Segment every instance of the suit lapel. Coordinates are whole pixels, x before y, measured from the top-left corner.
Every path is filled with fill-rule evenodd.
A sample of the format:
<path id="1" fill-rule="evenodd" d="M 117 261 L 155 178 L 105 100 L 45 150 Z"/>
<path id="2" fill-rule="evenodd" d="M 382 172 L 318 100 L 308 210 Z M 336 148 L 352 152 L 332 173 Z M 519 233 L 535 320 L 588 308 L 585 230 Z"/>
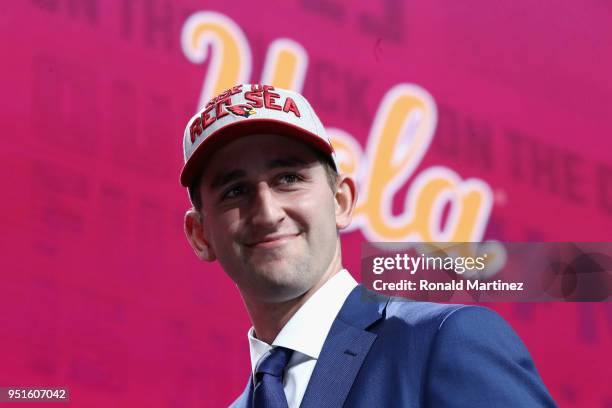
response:
<path id="1" fill-rule="evenodd" d="M 300 407 L 304 408 L 317 407 L 338 407 L 342 406 L 358 372 L 377 335 L 364 330 L 381 318 L 387 303 L 387 298 L 381 301 L 380 297 L 370 295 L 360 284 L 350 294 L 331 327 L 311 377 Z"/>

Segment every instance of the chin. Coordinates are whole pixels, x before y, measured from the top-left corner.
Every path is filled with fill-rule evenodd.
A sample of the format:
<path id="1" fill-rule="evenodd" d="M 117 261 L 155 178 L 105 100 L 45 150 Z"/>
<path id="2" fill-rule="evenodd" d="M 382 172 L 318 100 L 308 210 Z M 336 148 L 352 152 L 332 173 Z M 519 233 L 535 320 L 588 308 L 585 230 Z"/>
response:
<path id="1" fill-rule="evenodd" d="M 263 294 L 268 301 L 279 302 L 291 300 L 300 297 L 305 293 L 313 286 L 303 278 L 306 277 L 299 273 L 295 273 L 290 276 L 287 275 L 288 268 L 286 267 L 279 270 L 275 270 L 259 271 L 260 273 L 257 284 L 259 295 Z"/>

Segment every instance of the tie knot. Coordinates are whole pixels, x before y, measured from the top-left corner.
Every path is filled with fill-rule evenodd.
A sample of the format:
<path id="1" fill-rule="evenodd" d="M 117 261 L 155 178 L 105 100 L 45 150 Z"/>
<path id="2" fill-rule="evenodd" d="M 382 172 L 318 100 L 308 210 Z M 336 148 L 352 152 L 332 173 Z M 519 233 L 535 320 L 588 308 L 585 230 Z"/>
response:
<path id="1" fill-rule="evenodd" d="M 257 375 L 262 374 L 268 374 L 277 377 L 282 377 L 284 370 L 291 357 L 293 350 L 287 348 L 281 347 L 276 347 L 271 350 L 269 355 L 258 365 L 256 372 Z"/>

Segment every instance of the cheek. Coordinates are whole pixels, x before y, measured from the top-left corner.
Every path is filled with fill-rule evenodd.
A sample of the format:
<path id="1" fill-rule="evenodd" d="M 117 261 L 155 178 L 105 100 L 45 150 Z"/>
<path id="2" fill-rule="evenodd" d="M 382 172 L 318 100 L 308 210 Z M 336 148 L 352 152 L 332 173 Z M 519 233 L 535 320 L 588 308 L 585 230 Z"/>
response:
<path id="1" fill-rule="evenodd" d="M 323 196 L 311 197 L 304 200 L 300 200 L 300 214 L 302 214 L 308 227 L 315 230 L 319 233 L 327 230 L 331 231 L 335 234 L 336 229 L 335 218 L 335 208 L 333 198 L 330 196 L 327 195 Z"/>
<path id="2" fill-rule="evenodd" d="M 215 250 L 219 249 L 223 250 L 223 247 L 227 245 L 228 242 L 232 241 L 238 226 L 238 220 L 232 214 L 224 213 L 225 214 L 216 215 L 211 217 L 212 219 L 205 230 L 209 239 Z"/>

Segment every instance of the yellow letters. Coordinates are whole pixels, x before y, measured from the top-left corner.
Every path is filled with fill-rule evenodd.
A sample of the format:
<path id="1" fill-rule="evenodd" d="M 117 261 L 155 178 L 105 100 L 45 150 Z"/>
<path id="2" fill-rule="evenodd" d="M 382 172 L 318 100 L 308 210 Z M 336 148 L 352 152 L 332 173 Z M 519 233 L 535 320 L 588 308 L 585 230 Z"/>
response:
<path id="1" fill-rule="evenodd" d="M 251 71 L 251 52 L 247 39 L 238 25 L 224 15 L 213 12 L 196 12 L 187 19 L 183 27 L 181 37 L 182 48 L 185 55 L 191 62 L 199 64 L 210 58 L 208 71 L 205 76 L 198 105 L 198 109 L 204 106 L 209 99 L 236 84 L 245 82 L 249 79 Z M 208 55 L 208 48 L 211 44 L 212 48 L 212 55 Z"/>
<path id="2" fill-rule="evenodd" d="M 396 192 L 409 180 L 430 145 L 437 119 L 437 112 L 434 100 L 424 89 L 412 84 L 399 84 L 390 89 L 382 100 L 369 135 L 366 154 L 367 171 L 361 191 L 361 199 L 356 210 L 356 222 L 362 229 L 367 238 L 372 241 L 451 241 L 456 242 L 477 241 L 482 238 L 491 207 L 492 201 L 490 190 L 483 181 L 472 179 L 463 181 L 451 170 L 441 166 L 427 169 L 412 180 L 402 215 L 392 215 L 392 205 Z M 444 205 L 450 203 L 450 213 L 444 226 L 441 225 Z"/>
<path id="3" fill-rule="evenodd" d="M 306 52 L 300 44 L 288 39 L 277 39 L 270 44 L 267 54 L 262 75 L 261 83 L 270 85 L 284 89 L 289 89 L 297 92 L 301 92 L 308 64 L 308 57 Z"/>
<path id="4" fill-rule="evenodd" d="M 340 129 L 331 128 L 327 130 L 337 154 L 341 172 L 352 174 L 358 183 L 360 197 L 351 229 L 360 228 L 369 241 L 439 242 L 474 242 L 482 239 L 492 206 L 492 195 L 489 187 L 484 181 L 477 179 L 462 180 L 454 171 L 446 167 L 436 166 L 424 170 L 418 175 L 413 174 L 428 149 L 437 125 L 437 111 L 435 102 L 427 91 L 415 84 L 400 84 L 391 88 L 383 97 L 370 131 L 365 152 L 352 136 Z M 181 37 L 183 52 L 190 61 L 198 64 L 210 57 L 209 66 L 201 92 L 199 106 L 215 95 L 239 83 L 248 82 L 251 70 L 251 52 L 246 38 L 239 26 L 224 15 L 213 12 L 197 12 L 190 16 L 184 24 Z M 269 47 L 263 69 L 262 82 L 283 88 L 301 91 L 308 64 L 308 55 L 301 45 L 289 39 L 276 39 Z M 407 183 L 411 183 L 407 196 L 403 198 L 403 211 L 397 216 L 391 212 L 396 193 Z M 212 45 L 212 56 L 207 55 L 208 45 Z M 443 216 L 446 205 L 449 209 L 447 218 Z"/>

